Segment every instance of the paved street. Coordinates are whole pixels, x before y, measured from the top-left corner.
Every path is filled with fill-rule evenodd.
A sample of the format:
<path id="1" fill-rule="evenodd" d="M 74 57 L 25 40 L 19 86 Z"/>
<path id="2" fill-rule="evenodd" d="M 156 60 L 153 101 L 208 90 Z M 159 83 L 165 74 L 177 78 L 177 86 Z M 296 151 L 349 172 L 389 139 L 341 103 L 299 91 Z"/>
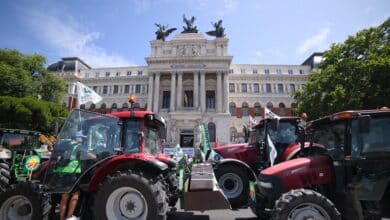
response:
<path id="1" fill-rule="evenodd" d="M 173 210 L 168 216 L 168 220 L 179 220 L 183 219 L 188 220 L 255 220 L 256 218 L 249 208 L 248 209 L 230 210 L 217 210 L 202 212 L 194 212 L 188 211 L 186 212 L 180 209 L 176 210 L 177 211 Z"/>

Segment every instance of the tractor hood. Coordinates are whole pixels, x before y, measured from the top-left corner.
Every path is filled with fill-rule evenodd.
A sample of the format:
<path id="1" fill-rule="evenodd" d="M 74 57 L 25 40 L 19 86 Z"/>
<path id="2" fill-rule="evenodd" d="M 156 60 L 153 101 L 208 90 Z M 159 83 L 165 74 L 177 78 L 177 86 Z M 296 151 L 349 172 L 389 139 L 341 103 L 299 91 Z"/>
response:
<path id="1" fill-rule="evenodd" d="M 233 144 L 222 146 L 213 149 L 215 150 L 215 151 L 223 156 L 224 155 L 233 153 L 241 151 L 245 149 L 248 145 L 247 143 L 243 143 L 241 144 Z"/>
<path id="2" fill-rule="evenodd" d="M 299 158 L 280 163 L 276 165 L 263 170 L 260 174 L 259 179 L 259 188 L 262 188 L 263 191 L 268 191 L 271 193 L 283 193 L 293 189 L 303 188 L 319 184 L 326 184 L 331 183 L 332 179 L 331 172 L 331 159 L 327 156 L 312 156 L 314 157 Z"/>

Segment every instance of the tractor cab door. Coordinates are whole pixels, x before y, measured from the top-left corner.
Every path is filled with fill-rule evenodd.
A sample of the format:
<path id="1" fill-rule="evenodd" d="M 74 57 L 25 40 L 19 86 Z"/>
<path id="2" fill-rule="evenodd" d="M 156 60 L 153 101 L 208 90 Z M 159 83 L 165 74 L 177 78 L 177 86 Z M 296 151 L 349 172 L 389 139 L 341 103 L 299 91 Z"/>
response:
<path id="1" fill-rule="evenodd" d="M 384 194 L 389 186 L 390 174 L 390 117 L 378 116 L 380 117 L 373 117 L 363 125 L 359 124 L 359 120 L 353 120 L 351 123 L 351 158 L 353 166 L 352 179 L 352 183 L 356 191 L 357 197 L 359 200 L 372 201 L 379 201 L 384 198 Z M 389 209 L 389 203 L 387 209 Z"/>
<path id="2" fill-rule="evenodd" d="M 44 181 L 50 192 L 57 193 L 69 192 L 79 183 L 79 179 L 84 176 L 100 162 L 112 156 L 116 155 L 118 151 L 121 151 L 121 124 L 118 118 L 80 110 L 76 109 L 71 112 L 66 120 L 62 129 L 58 136 L 57 144 L 54 147 Z"/>

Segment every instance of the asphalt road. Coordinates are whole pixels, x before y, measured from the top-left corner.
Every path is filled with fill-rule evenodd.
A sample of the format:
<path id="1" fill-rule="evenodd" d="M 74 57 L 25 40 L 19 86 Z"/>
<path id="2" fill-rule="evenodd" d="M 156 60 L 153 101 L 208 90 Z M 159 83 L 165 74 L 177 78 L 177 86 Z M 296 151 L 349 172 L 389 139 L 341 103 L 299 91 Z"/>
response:
<path id="1" fill-rule="evenodd" d="M 221 210 L 214 210 L 202 212 L 198 212 L 186 211 L 179 209 L 175 210 L 173 209 L 168 215 L 168 220 L 223 220 L 256 220 L 256 217 L 249 208 L 248 209 L 228 210 L 229 209 Z"/>

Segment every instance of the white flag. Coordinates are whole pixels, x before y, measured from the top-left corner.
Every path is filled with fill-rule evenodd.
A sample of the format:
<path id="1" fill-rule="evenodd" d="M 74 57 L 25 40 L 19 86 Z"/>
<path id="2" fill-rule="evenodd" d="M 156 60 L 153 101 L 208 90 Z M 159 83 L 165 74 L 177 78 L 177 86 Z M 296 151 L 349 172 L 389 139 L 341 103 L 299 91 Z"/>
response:
<path id="1" fill-rule="evenodd" d="M 264 117 L 266 120 L 267 118 L 274 119 L 280 119 L 280 116 L 277 115 L 270 110 L 266 107 L 264 108 L 265 112 Z"/>
<path id="2" fill-rule="evenodd" d="M 269 153 L 269 157 L 271 165 L 272 167 L 274 163 L 277 156 L 277 152 L 275 147 L 271 139 L 269 134 L 267 134 L 268 149 Z"/>
<path id="3" fill-rule="evenodd" d="M 77 96 L 78 106 L 79 106 L 86 103 L 91 102 L 95 104 L 101 101 L 102 99 L 102 97 L 90 88 L 83 84 L 79 82 L 76 83 L 77 91 Z"/>

